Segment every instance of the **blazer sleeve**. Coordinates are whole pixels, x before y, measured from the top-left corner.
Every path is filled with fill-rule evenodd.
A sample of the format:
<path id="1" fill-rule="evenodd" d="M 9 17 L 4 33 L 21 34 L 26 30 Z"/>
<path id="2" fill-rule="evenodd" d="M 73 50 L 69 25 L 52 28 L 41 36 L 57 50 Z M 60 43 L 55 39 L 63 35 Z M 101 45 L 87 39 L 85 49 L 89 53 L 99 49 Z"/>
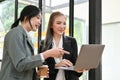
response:
<path id="1" fill-rule="evenodd" d="M 28 44 L 27 43 L 26 37 L 22 34 L 16 31 L 11 31 L 13 32 L 8 33 L 6 36 L 7 50 L 11 59 L 12 62 L 16 70 L 20 72 L 23 71 L 31 69 L 36 67 L 37 66 L 43 65 L 42 64 L 41 56 L 39 55 L 35 55 L 37 56 L 32 55 L 32 51 L 31 53 L 30 48 Z"/>
<path id="2" fill-rule="evenodd" d="M 74 66 L 76 61 L 77 60 L 78 54 L 78 48 L 77 43 L 75 38 L 72 38 L 71 41 L 72 53 L 73 53 L 72 56 L 71 60 L 73 63 Z M 75 71 L 72 71 L 73 74 L 79 77 L 83 74 L 81 73 L 79 73 Z"/>

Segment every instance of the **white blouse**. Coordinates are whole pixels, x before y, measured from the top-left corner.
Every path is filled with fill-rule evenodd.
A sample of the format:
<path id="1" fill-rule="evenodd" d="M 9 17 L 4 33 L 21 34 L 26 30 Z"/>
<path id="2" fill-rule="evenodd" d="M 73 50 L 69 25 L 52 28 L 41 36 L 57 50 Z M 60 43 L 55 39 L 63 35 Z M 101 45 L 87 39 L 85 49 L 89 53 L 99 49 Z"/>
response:
<path id="1" fill-rule="evenodd" d="M 65 80 L 65 77 L 64 70 L 58 70 L 57 77 L 56 75 L 56 80 Z M 63 40 L 62 35 L 61 37 L 58 48 L 63 48 L 63 45 L 62 47 L 63 43 Z M 54 58 L 56 63 L 58 63 L 62 60 L 62 56 L 61 58 Z M 56 48 L 57 47 L 55 41 L 53 37 L 53 43 L 52 48 Z"/>

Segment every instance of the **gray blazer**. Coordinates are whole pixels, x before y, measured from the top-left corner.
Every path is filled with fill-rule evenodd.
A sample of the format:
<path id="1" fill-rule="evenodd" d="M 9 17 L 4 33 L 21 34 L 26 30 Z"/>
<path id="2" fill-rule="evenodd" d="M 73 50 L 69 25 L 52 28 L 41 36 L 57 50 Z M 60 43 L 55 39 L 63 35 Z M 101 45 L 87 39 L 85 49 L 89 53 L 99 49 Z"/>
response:
<path id="1" fill-rule="evenodd" d="M 33 56 L 34 51 L 32 43 L 30 42 L 27 36 L 27 34 L 24 29 L 20 26 L 17 27 L 12 29 L 6 34 L 4 41 L 4 45 L 3 56 L 2 65 L 0 73 L 0 80 L 33 80 L 33 76 L 34 72 L 36 66 L 41 66 L 42 64 L 41 56 L 39 55 Z M 34 78 L 36 77 L 35 75 Z"/>

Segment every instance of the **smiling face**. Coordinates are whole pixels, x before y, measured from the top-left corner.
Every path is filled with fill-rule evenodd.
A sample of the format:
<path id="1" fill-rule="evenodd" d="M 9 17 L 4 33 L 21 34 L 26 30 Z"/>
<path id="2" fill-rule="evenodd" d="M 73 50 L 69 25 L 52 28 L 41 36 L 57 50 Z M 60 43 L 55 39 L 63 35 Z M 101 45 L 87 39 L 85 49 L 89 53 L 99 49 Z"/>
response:
<path id="1" fill-rule="evenodd" d="M 52 28 L 53 30 L 53 35 L 56 36 L 54 35 L 60 36 L 64 34 L 66 25 L 66 17 L 62 15 L 58 16 L 56 16 L 53 22 Z"/>
<path id="2" fill-rule="evenodd" d="M 31 26 L 30 27 L 32 31 L 36 31 L 37 30 L 41 23 L 41 14 L 40 14 L 36 16 L 31 18 L 30 20 Z"/>

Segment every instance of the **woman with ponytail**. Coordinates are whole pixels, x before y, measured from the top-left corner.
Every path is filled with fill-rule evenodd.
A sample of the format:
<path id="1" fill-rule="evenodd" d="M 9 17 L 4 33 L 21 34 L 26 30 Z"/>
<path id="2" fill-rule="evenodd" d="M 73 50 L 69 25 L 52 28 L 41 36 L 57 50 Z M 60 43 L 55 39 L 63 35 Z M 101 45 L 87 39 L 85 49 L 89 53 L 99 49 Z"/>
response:
<path id="1" fill-rule="evenodd" d="M 37 80 L 37 75 L 35 71 L 35 69 L 37 66 L 41 66 L 46 59 L 50 57 L 57 57 L 55 58 L 61 57 L 65 52 L 66 54 L 70 52 L 68 52 L 59 48 L 56 48 L 48 50 L 45 51 L 40 54 L 36 55 L 34 55 L 34 49 L 33 45 L 31 41 L 29 41 L 28 33 L 31 31 L 36 31 L 39 27 L 41 23 L 41 13 L 40 9 L 35 6 L 31 5 L 27 5 L 29 6 L 24 7 L 20 15 L 20 18 L 13 23 L 10 30 L 5 36 L 4 42 L 3 55 L 1 70 L 0 75 L 0 80 Z"/>

